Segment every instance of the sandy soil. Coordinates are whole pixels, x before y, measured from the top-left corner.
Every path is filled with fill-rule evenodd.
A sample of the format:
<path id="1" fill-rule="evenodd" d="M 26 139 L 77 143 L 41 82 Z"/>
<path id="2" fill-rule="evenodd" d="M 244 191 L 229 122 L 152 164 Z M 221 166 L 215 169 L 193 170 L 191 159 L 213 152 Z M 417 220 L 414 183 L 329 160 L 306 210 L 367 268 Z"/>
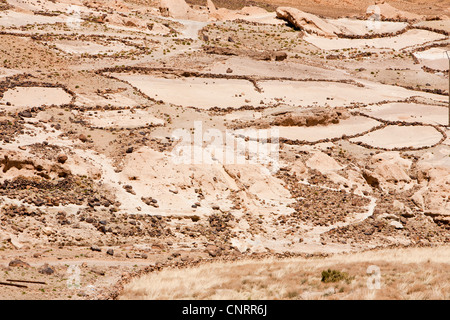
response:
<path id="1" fill-rule="evenodd" d="M 361 137 L 350 140 L 353 141 L 357 141 L 365 143 L 375 147 L 389 149 L 410 147 L 413 148 L 419 148 L 436 145 L 443 138 L 441 133 L 432 127 L 428 126 L 424 127 L 414 126 L 388 126 L 388 127 L 375 131 Z"/>
<path id="2" fill-rule="evenodd" d="M 445 106 L 438 106 L 419 104 L 397 103 L 389 103 L 378 106 L 374 106 L 368 107 L 362 112 L 376 118 L 391 121 L 420 122 L 425 124 L 442 125 L 446 125 L 446 118 L 448 111 Z"/>
<path id="3" fill-rule="evenodd" d="M 373 119 L 361 117 L 353 117 L 347 120 L 343 120 L 338 124 L 333 124 L 325 126 L 301 127 L 275 127 L 271 129 L 279 130 L 280 139 L 282 138 L 293 141 L 301 141 L 316 142 L 325 139 L 333 139 L 340 138 L 344 135 L 348 135 L 351 136 L 360 134 L 379 126 L 381 123 Z M 237 131 L 236 134 L 240 135 L 244 135 L 248 132 L 242 132 Z"/>
<path id="4" fill-rule="evenodd" d="M 368 39 L 332 39 L 322 38 L 312 35 L 305 37 L 305 40 L 323 50 L 339 50 L 352 48 L 359 49 L 368 48 L 391 49 L 399 51 L 406 48 L 423 44 L 433 41 L 444 39 L 447 39 L 443 35 L 425 30 L 419 30 L 410 30 L 396 37 Z"/>
<path id="5" fill-rule="evenodd" d="M 202 79 L 191 78 L 185 79 L 168 79 L 145 76 L 135 76 L 119 75 L 118 78 L 127 81 L 141 90 L 155 100 L 162 100 L 177 105 L 195 107 L 205 109 L 216 108 L 238 108 L 247 104 L 256 106 L 259 101 L 260 96 L 249 81 L 242 80 Z M 173 90 L 180 94 L 173 95 Z"/>
<path id="6" fill-rule="evenodd" d="M 106 111 L 98 113 L 97 111 L 92 112 L 88 112 L 86 115 L 87 121 L 89 121 L 93 127 L 106 128 L 136 128 L 153 125 L 155 126 L 164 124 L 164 120 L 157 118 L 153 116 L 148 112 L 140 110 L 135 111 L 125 110 L 120 110 L 116 111 Z"/>
<path id="7" fill-rule="evenodd" d="M 13 110 L 18 107 L 38 107 L 44 105 L 61 105 L 70 103 L 72 98 L 69 94 L 60 88 L 31 87 L 16 87 L 5 92 L 2 99 L 0 103 L 4 105 L 9 105 L 12 107 L 2 107 L 9 110 Z"/>
<path id="8" fill-rule="evenodd" d="M 446 51 L 445 49 L 435 48 L 431 48 L 433 49 L 426 50 L 422 52 L 418 52 L 414 54 L 417 59 L 425 66 L 428 68 L 440 71 L 448 70 L 448 58 L 445 53 Z"/>

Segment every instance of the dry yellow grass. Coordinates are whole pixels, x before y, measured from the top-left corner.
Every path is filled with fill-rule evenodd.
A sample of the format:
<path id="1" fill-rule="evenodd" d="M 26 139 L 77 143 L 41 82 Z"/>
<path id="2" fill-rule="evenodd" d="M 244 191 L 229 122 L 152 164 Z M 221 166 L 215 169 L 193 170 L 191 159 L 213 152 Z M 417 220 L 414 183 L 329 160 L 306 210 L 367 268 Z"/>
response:
<path id="1" fill-rule="evenodd" d="M 152 273 L 135 279 L 126 286 L 118 299 L 214 299 L 218 300 L 251 299 L 413 299 L 450 299 L 450 246 L 431 248 L 387 249 L 367 252 L 341 255 L 325 258 L 314 258 L 310 259 L 296 258 L 279 260 L 269 259 L 258 261 L 242 261 L 230 263 L 217 262 L 186 269 L 167 269 L 157 273 Z M 324 284 L 321 280 L 321 272 L 328 269 L 335 269 L 350 274 L 351 280 Z M 366 272 L 372 264 L 380 269 L 380 289 L 369 289 L 367 283 L 372 275 Z"/>

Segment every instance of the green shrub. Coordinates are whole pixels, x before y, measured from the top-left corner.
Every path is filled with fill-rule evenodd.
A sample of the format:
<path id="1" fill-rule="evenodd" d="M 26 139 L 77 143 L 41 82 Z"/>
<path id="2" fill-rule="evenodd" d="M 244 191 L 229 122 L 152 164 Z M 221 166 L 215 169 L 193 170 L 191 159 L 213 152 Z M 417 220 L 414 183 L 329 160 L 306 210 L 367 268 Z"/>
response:
<path id="1" fill-rule="evenodd" d="M 350 281 L 351 279 L 347 272 L 340 272 L 342 271 L 327 269 L 329 270 L 326 270 L 322 271 L 322 277 L 321 281 L 325 283 L 336 282 L 343 281 L 341 280 Z"/>

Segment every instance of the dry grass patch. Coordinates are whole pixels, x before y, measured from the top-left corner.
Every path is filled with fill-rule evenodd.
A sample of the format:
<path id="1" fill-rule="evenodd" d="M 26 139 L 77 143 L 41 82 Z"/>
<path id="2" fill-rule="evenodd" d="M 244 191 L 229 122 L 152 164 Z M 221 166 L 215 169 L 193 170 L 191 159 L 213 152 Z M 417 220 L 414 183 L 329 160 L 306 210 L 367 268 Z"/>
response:
<path id="1" fill-rule="evenodd" d="M 436 248 L 387 249 L 362 253 L 339 255 L 326 258 L 316 258 L 268 259 L 259 261 L 219 262 L 205 264 L 198 267 L 183 269 L 168 269 L 136 278 L 127 285 L 118 299 L 225 299 L 229 300 L 240 299 L 387 299 L 450 299 L 450 246 Z M 381 276 L 380 280 L 381 288 L 377 290 L 367 288 L 367 283 L 372 274 L 367 273 L 368 267 L 372 265 L 378 266 Z M 334 282 L 322 282 L 322 271 L 328 272 L 328 268 L 335 275 L 343 276 L 334 278 Z"/>

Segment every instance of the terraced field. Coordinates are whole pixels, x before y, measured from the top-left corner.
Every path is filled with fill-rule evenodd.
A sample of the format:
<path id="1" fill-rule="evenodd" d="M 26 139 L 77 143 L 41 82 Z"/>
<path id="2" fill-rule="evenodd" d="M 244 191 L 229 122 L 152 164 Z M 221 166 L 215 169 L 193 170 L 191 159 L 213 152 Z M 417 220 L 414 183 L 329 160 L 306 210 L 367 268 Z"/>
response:
<path id="1" fill-rule="evenodd" d="M 26 287 L 0 285 L 0 299 L 29 299 L 228 298 L 310 299 L 407 298 L 448 299 L 448 261 L 420 262 L 413 266 L 424 276 L 412 280 L 407 271 L 411 262 L 399 263 L 397 254 L 432 257 L 434 250 L 445 254 L 450 237 L 450 129 L 448 121 L 448 62 L 444 52 L 450 50 L 449 7 L 443 1 L 387 1 L 372 6 L 372 1 L 223 1 L 164 0 L 152 1 L 72 1 L 0 0 L 0 283 L 15 278 L 37 282 Z M 361 290 L 367 263 L 379 264 L 385 277 L 382 291 Z M 338 286 L 325 285 L 317 278 L 323 268 L 338 268 L 352 276 Z M 200 273 L 206 277 L 188 290 L 166 280 L 184 276 L 194 283 Z M 224 276 L 214 282 L 204 270 L 210 267 Z M 289 278 L 302 283 L 297 287 L 288 286 Z M 157 293 L 147 284 L 159 281 Z"/>

